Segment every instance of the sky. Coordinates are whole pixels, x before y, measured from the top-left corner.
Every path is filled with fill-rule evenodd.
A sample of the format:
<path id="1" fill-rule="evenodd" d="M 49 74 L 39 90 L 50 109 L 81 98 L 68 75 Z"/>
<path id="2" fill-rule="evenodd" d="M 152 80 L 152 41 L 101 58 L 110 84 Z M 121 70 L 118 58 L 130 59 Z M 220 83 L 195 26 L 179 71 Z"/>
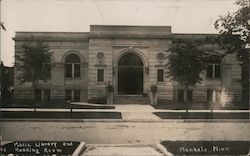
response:
<path id="1" fill-rule="evenodd" d="M 224 15 L 228 12 L 234 12 L 237 8 L 235 4 L 234 5 L 235 0 L 1 0 L 1 20 L 4 24 L 7 30 L 1 30 L 1 59 L 4 63 L 5 66 L 14 66 L 14 42 L 12 39 L 15 35 L 15 31 L 50 32 L 89 32 L 89 25 L 147 25 L 168 26 L 172 26 L 172 33 L 217 33 L 214 27 L 215 20 L 218 19 L 219 15 Z"/>

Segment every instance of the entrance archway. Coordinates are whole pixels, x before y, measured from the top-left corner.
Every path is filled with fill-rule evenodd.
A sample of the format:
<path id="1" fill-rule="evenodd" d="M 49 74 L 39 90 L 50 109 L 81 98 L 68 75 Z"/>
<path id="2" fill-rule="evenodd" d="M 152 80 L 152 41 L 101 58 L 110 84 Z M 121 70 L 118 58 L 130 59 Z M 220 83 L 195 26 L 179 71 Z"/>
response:
<path id="1" fill-rule="evenodd" d="M 141 58 L 137 55 L 133 53 L 127 53 L 121 57 L 118 63 L 118 94 L 121 95 L 141 95 L 143 92 L 143 62 Z"/>

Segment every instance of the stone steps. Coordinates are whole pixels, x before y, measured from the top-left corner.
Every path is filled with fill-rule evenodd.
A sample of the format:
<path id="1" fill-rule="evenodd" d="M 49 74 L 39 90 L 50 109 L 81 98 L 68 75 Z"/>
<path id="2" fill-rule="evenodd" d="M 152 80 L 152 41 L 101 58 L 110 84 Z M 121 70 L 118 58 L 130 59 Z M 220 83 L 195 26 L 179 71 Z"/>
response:
<path id="1" fill-rule="evenodd" d="M 114 96 L 114 104 L 150 104 L 150 100 L 148 96 L 136 95 L 117 95 L 119 96 Z"/>

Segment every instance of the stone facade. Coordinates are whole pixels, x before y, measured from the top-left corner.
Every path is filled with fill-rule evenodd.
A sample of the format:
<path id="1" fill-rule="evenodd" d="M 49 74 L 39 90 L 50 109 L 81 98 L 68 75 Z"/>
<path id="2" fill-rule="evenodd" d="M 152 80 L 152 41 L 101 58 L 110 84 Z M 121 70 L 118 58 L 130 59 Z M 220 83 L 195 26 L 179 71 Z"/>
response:
<path id="1" fill-rule="evenodd" d="M 15 43 L 15 55 L 21 55 L 22 45 L 31 43 L 35 40 L 41 40 L 49 46 L 50 50 L 53 54 L 51 65 L 51 78 L 46 82 L 40 81 L 38 87 L 42 90 L 50 90 L 50 95 L 51 99 L 65 99 L 65 89 L 74 90 L 81 90 L 80 101 L 87 101 L 88 75 L 88 33 L 54 33 L 48 32 L 50 33 L 42 32 L 17 32 L 15 39 L 14 37 Z M 76 54 L 80 59 L 81 73 L 79 78 L 65 78 L 65 57 L 70 54 Z M 21 84 L 19 80 L 16 78 L 20 72 L 17 70 L 15 70 L 15 88 L 14 95 L 16 99 L 23 98 L 32 98 L 33 92 L 31 83 L 27 83 Z"/>
<path id="2" fill-rule="evenodd" d="M 80 101 L 88 101 L 104 98 L 106 97 L 105 86 L 109 83 L 113 85 L 114 89 L 114 96 L 117 97 L 121 93 L 119 89 L 119 74 L 122 68 L 119 64 L 121 59 L 129 55 L 140 60 L 142 63 L 141 67 L 136 68 L 137 72 L 141 72 L 142 89 L 139 95 L 147 96 L 150 92 L 150 85 L 156 84 L 158 88 L 158 99 L 167 102 L 173 102 L 181 99 L 183 87 L 165 77 L 166 67 L 165 68 L 166 61 L 164 58 L 168 54 L 167 50 L 174 44 L 176 44 L 175 40 L 184 39 L 201 41 L 207 37 L 214 37 L 217 35 L 191 34 L 172 34 L 170 26 L 117 26 L 91 25 L 89 33 L 53 32 L 16 32 L 15 41 L 15 55 L 22 55 L 21 48 L 22 44 L 27 44 L 36 40 L 40 40 L 49 45 L 50 50 L 53 54 L 53 58 L 51 64 L 51 78 L 46 82 L 39 82 L 39 87 L 42 90 L 40 94 L 49 94 L 50 99 L 65 99 L 66 94 L 71 94 L 72 98 L 78 93 L 80 97 Z M 208 101 L 208 96 L 213 95 L 212 100 L 219 96 L 225 105 L 233 101 L 240 101 L 241 95 L 240 77 L 241 73 L 239 63 L 233 55 L 229 55 L 219 63 L 219 66 L 211 65 L 211 70 L 219 69 L 220 75 L 218 78 L 212 77 L 208 78 L 207 74 L 204 70 L 202 83 L 190 88 L 193 102 L 204 102 Z M 21 84 L 16 77 L 20 72 L 15 69 L 15 90 L 14 94 L 15 98 L 31 98 L 33 90 L 30 83 Z M 76 77 L 65 77 L 67 65 L 66 58 L 71 54 L 75 54 L 80 60 L 80 75 Z M 208 50 L 215 50 L 222 53 L 222 51 L 217 44 L 209 41 L 203 44 L 204 48 Z M 70 70 L 76 71 L 77 66 L 69 65 Z M 134 69 L 128 65 L 128 69 Z M 45 93 L 46 89 L 50 91 Z M 163 75 L 163 79 L 159 78 Z"/>

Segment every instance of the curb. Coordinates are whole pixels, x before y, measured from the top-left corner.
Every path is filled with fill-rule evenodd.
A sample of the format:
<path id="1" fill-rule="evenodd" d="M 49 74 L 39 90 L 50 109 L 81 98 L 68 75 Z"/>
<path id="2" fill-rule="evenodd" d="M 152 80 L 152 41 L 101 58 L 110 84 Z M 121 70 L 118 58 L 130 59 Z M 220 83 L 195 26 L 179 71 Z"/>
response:
<path id="1" fill-rule="evenodd" d="M 167 151 L 167 150 L 164 146 L 159 143 L 156 144 L 157 149 L 161 151 L 164 155 L 165 156 L 173 156 L 175 155 L 171 153 Z"/>
<path id="2" fill-rule="evenodd" d="M 86 146 L 85 142 L 81 142 L 79 146 L 77 148 L 72 155 L 73 156 L 80 156 L 86 148 Z"/>
<path id="3" fill-rule="evenodd" d="M 132 120 L 125 119 L 127 120 L 121 119 L 37 119 L 21 118 L 23 119 L 17 118 L 4 118 L 0 119 L 1 122 L 134 122 L 157 123 L 165 122 L 168 123 L 180 123 L 199 122 L 237 122 L 246 123 L 250 123 L 250 119 L 161 119 L 157 120 L 139 119 L 130 119 Z"/>
<path id="4" fill-rule="evenodd" d="M 122 110 L 114 108 L 110 109 L 100 109 L 96 108 L 86 109 L 73 108 L 72 111 L 75 112 L 93 112 L 97 111 L 112 112 L 131 112 L 127 110 Z M 57 109 L 41 108 L 37 108 L 36 111 L 39 112 L 70 112 L 71 110 L 70 108 L 64 109 L 59 108 Z M 158 112 L 186 112 L 186 110 L 180 109 L 181 110 L 165 109 L 151 109 L 153 110 L 139 111 L 131 111 L 134 112 L 153 112 L 151 113 Z M 34 109 L 32 108 L 0 108 L 0 112 L 9 111 L 14 111 L 12 112 L 19 111 L 23 111 L 34 112 Z M 221 113 L 250 113 L 250 110 L 216 110 L 216 109 L 212 111 L 214 112 Z M 211 112 L 211 110 L 200 110 L 190 109 L 189 112 Z"/>

